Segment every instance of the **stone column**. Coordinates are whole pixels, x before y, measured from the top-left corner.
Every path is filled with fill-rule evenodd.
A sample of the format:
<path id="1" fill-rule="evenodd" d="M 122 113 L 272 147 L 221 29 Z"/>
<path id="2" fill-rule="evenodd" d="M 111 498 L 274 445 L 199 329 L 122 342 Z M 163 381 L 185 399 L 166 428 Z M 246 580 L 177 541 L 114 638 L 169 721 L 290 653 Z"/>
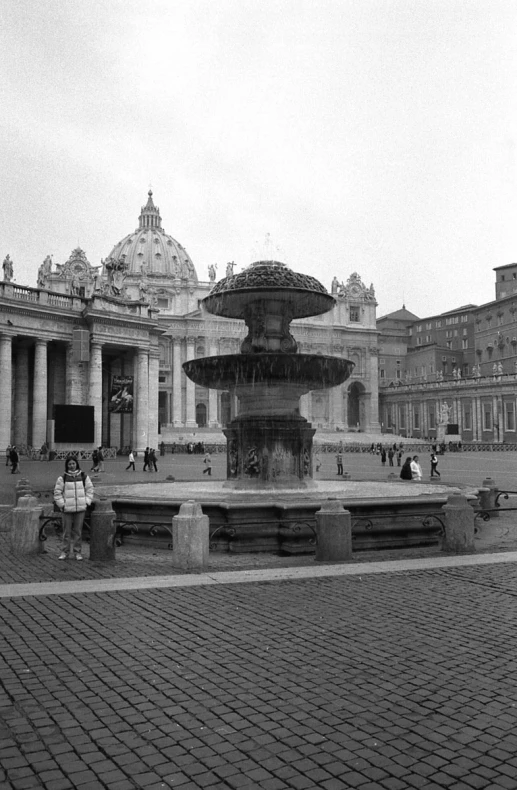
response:
<path id="1" fill-rule="evenodd" d="M 38 338 L 35 345 L 33 396 L 32 442 L 33 446 L 38 448 L 46 441 L 47 431 L 47 382 L 48 378 L 47 367 L 47 342 Z"/>
<path id="2" fill-rule="evenodd" d="M 341 429 L 344 427 L 343 414 L 343 406 L 342 389 L 340 385 L 331 389 L 329 393 L 331 400 L 330 406 L 331 406 L 330 422 L 334 429 Z"/>
<path id="3" fill-rule="evenodd" d="M 182 397 L 182 389 L 183 371 L 181 365 L 181 342 L 179 338 L 173 338 L 173 411 L 171 415 L 171 421 L 174 427 L 183 427 Z"/>
<path id="4" fill-rule="evenodd" d="M 94 407 L 94 444 L 97 448 L 102 442 L 102 344 L 98 342 L 92 342 L 90 351 L 89 374 L 89 405 Z"/>
<path id="5" fill-rule="evenodd" d="M 197 428 L 195 404 L 195 385 L 193 381 L 186 376 L 186 420 L 185 425 L 186 427 Z M 187 361 L 195 358 L 195 338 L 187 338 Z"/>
<path id="6" fill-rule="evenodd" d="M 3 333 L 0 337 L 0 369 L 1 373 L 0 378 L 0 447 L 4 450 L 11 442 L 11 421 L 12 417 L 11 413 L 12 403 L 12 337 Z"/>
<path id="7" fill-rule="evenodd" d="M 379 417 L 379 399 L 378 395 L 379 391 L 378 352 L 377 348 L 370 349 L 369 356 L 369 362 L 370 396 L 367 402 L 367 424 L 364 429 L 369 432 L 376 432 L 380 433 L 381 427 Z"/>
<path id="8" fill-rule="evenodd" d="M 29 351 L 27 345 L 19 345 L 16 352 L 15 361 L 15 368 L 14 415 L 14 442 L 17 446 L 28 443 L 29 371 Z"/>
<path id="9" fill-rule="evenodd" d="M 208 418 L 208 427 L 215 428 L 220 428 L 221 426 L 218 416 L 218 390 L 214 389 L 209 389 Z M 217 345 L 215 341 L 211 339 L 209 350 L 209 356 L 216 356 L 218 353 Z"/>
<path id="10" fill-rule="evenodd" d="M 138 348 L 136 360 L 136 416 L 135 437 L 134 446 L 139 452 L 143 452 L 149 444 L 148 423 L 149 399 L 149 357 L 147 349 Z"/>
<path id="11" fill-rule="evenodd" d="M 83 386 L 85 382 L 84 367 L 86 363 L 78 362 L 74 357 L 74 349 L 73 344 L 71 341 L 67 347 L 66 372 L 66 403 L 69 405 L 85 405 L 85 401 L 84 394 L 85 390 Z"/>
<path id="12" fill-rule="evenodd" d="M 158 444 L 159 397 L 159 348 L 151 350 L 149 358 L 149 370 L 148 374 L 149 384 L 149 407 L 148 424 L 149 446 L 156 449 Z"/>

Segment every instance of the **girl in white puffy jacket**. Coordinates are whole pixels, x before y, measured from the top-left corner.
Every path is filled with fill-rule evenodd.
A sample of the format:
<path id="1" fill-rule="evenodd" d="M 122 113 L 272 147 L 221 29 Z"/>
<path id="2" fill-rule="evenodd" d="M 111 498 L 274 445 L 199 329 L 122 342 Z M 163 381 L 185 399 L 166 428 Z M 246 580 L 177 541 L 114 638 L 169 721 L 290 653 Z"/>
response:
<path id="1" fill-rule="evenodd" d="M 80 468 L 76 457 L 68 456 L 65 462 L 65 473 L 57 479 L 54 490 L 54 500 L 58 508 L 63 511 L 63 533 L 62 548 L 59 559 L 64 560 L 69 556 L 71 547 L 77 560 L 82 560 L 81 550 L 82 528 L 87 507 L 92 503 L 94 492 L 93 485 L 90 479 Z"/>

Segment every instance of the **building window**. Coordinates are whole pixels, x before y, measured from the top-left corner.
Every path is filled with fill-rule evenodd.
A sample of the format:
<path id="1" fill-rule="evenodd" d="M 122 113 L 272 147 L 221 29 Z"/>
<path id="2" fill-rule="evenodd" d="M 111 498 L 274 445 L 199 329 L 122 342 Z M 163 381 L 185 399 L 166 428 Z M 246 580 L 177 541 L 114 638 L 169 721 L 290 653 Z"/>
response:
<path id="1" fill-rule="evenodd" d="M 397 380 L 400 380 L 401 378 L 401 371 L 402 370 L 398 369 L 396 371 L 396 376 Z"/>
<path id="2" fill-rule="evenodd" d="M 505 416 L 505 431 L 515 431 L 515 402 L 509 402 L 505 402 L 505 410 L 504 408 Z"/>
<path id="3" fill-rule="evenodd" d="M 400 404 L 399 409 L 399 424 L 401 429 L 405 429 L 406 425 L 405 414 L 405 406 Z"/>
<path id="4" fill-rule="evenodd" d="M 165 346 L 161 345 L 159 347 L 159 361 L 164 364 L 166 360 L 166 351 Z"/>
<path id="5" fill-rule="evenodd" d="M 483 430 L 488 431 L 492 430 L 492 411 L 490 403 L 483 403 Z"/>
<path id="6" fill-rule="evenodd" d="M 466 339 L 462 339 L 462 349 L 467 349 L 468 347 L 468 339 L 464 338 Z"/>
<path id="7" fill-rule="evenodd" d="M 356 306 L 350 306 L 349 310 L 350 322 L 360 322 L 360 308 Z"/>
<path id="8" fill-rule="evenodd" d="M 419 408 L 415 407 L 413 415 L 414 428 L 416 429 L 420 429 L 420 417 Z"/>
<path id="9" fill-rule="evenodd" d="M 442 321 L 441 320 L 437 320 L 436 323 L 436 328 L 441 328 L 442 324 Z"/>
<path id="10" fill-rule="evenodd" d="M 434 404 L 429 406 L 428 413 L 428 424 L 430 429 L 435 429 L 436 425 L 435 416 L 435 408 Z"/>
<path id="11" fill-rule="evenodd" d="M 472 430 L 472 419 L 470 405 L 466 403 L 463 408 L 463 428 L 468 431 Z"/>
<path id="12" fill-rule="evenodd" d="M 427 324 L 426 322 L 426 330 L 430 330 L 432 329 L 432 325 L 429 321 Z"/>
<path id="13" fill-rule="evenodd" d="M 380 370 L 380 380 L 385 379 L 385 371 L 382 367 Z"/>
<path id="14" fill-rule="evenodd" d="M 158 298 L 157 301 L 157 307 L 162 309 L 166 309 L 169 307 L 169 303 L 168 299 L 164 298 Z"/>
<path id="15" fill-rule="evenodd" d="M 452 340 L 447 340 L 446 343 L 446 345 L 448 349 L 452 349 Z"/>

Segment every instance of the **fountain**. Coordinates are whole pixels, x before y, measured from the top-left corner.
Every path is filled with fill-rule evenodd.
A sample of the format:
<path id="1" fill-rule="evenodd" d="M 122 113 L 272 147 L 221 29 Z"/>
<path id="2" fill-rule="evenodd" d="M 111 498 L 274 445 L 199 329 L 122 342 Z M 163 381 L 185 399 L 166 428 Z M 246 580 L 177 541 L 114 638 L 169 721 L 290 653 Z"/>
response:
<path id="1" fill-rule="evenodd" d="M 224 430 L 227 442 L 227 487 L 238 489 L 296 489 L 312 487 L 312 441 L 315 430 L 300 413 L 300 397 L 312 390 L 325 389 L 339 385 L 349 377 L 354 364 L 346 359 L 320 355 L 299 353 L 296 341 L 290 331 L 291 320 L 323 314 L 332 309 L 336 301 L 315 278 L 294 272 L 284 264 L 276 261 L 258 261 L 239 274 L 228 276 L 218 282 L 202 303 L 209 312 L 216 315 L 244 320 L 248 329 L 239 354 L 209 357 L 188 361 L 183 365 L 186 375 L 198 385 L 229 391 L 239 399 L 239 414 Z"/>
<path id="2" fill-rule="evenodd" d="M 406 483 L 388 478 L 386 482 L 312 480 L 312 443 L 315 430 L 300 414 L 300 397 L 309 391 L 337 386 L 348 378 L 354 365 L 347 359 L 300 353 L 289 326 L 294 319 L 322 314 L 332 309 L 335 300 L 316 279 L 296 273 L 277 261 L 258 261 L 239 274 L 230 274 L 217 283 L 202 303 L 211 314 L 245 320 L 248 330 L 239 353 L 191 360 L 183 365 L 186 375 L 200 386 L 230 391 L 239 399 L 239 413 L 227 426 L 227 481 L 168 482 L 99 488 L 99 494 L 111 497 L 119 524 L 126 524 L 125 540 L 170 547 L 170 523 L 184 501 L 194 498 L 209 519 L 212 550 L 235 553 L 268 551 L 285 554 L 314 553 L 314 515 L 328 498 L 338 498 L 353 516 L 353 549 L 380 549 L 435 544 L 439 541 L 440 521 L 428 514 L 439 512 L 453 490 L 444 485 Z"/>

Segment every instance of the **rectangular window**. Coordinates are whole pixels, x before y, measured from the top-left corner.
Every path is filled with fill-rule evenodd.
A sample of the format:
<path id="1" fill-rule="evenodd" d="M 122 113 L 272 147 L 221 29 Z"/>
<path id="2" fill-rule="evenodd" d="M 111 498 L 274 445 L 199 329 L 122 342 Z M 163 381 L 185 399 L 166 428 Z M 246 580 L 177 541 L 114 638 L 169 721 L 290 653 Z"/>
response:
<path id="1" fill-rule="evenodd" d="M 426 330 L 428 330 L 432 329 L 432 325 L 429 321 L 427 324 L 426 322 Z"/>
<path id="2" fill-rule="evenodd" d="M 509 401 L 505 403 L 505 431 L 515 431 L 515 403 Z"/>
<path id="3" fill-rule="evenodd" d="M 428 413 L 428 420 L 429 428 L 434 430 L 436 426 L 435 415 L 436 417 L 435 406 L 434 404 L 429 406 Z"/>
<path id="4" fill-rule="evenodd" d="M 399 381 L 401 378 L 401 371 L 402 370 L 398 369 L 396 371 L 396 377 Z"/>
<path id="5" fill-rule="evenodd" d="M 417 407 L 416 406 L 413 414 L 414 420 L 414 428 L 419 430 L 420 426 L 420 415 L 419 411 Z"/>
<path id="6" fill-rule="evenodd" d="M 462 349 L 467 349 L 468 347 L 468 339 L 464 338 L 466 339 L 462 339 Z"/>
<path id="7" fill-rule="evenodd" d="M 442 324 L 442 321 L 441 320 L 437 320 L 436 323 L 436 328 L 441 328 Z"/>
<path id="8" fill-rule="evenodd" d="M 380 370 L 380 379 L 385 379 L 385 371 L 382 367 Z"/>
<path id="9" fill-rule="evenodd" d="M 469 404 L 464 404 L 463 409 L 463 426 L 465 430 L 472 430 L 472 423 L 471 408 Z"/>
<path id="10" fill-rule="evenodd" d="M 483 430 L 488 431 L 492 430 L 492 408 L 490 403 L 483 403 Z"/>
<path id="11" fill-rule="evenodd" d="M 350 322 L 360 322 L 360 308 L 356 306 L 350 306 L 349 311 L 350 318 Z"/>

